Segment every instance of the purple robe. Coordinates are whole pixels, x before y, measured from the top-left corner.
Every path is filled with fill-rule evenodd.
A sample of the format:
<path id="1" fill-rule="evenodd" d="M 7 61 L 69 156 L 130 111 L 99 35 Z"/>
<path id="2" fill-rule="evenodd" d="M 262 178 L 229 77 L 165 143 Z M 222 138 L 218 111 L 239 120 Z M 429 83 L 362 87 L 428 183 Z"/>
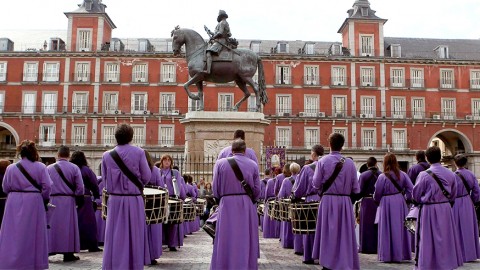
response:
<path id="1" fill-rule="evenodd" d="M 85 203 L 81 208 L 77 208 L 78 220 L 78 224 L 80 236 L 80 249 L 98 249 L 97 228 L 97 224 L 95 215 L 95 211 L 93 208 L 93 200 L 99 198 L 99 190 L 97 182 L 97 178 L 94 172 L 87 166 L 82 166 L 80 169 L 81 172 L 85 190 Z"/>
<path id="2" fill-rule="evenodd" d="M 375 186 L 378 176 L 381 172 L 375 168 L 369 168 L 368 171 L 363 172 L 359 178 L 360 190 L 360 196 L 362 199 L 360 205 L 359 241 L 359 252 L 366 254 L 377 254 L 378 236 L 378 227 L 375 223 L 375 219 L 377 210 L 377 205 L 373 199 L 373 194 L 375 190 Z"/>
<path id="3" fill-rule="evenodd" d="M 188 183 L 185 183 L 185 189 L 187 197 L 188 197 L 192 199 L 192 203 L 196 201 L 196 194 L 194 189 L 193 186 Z M 184 230 L 184 235 L 192 234 L 194 225 L 193 223 L 196 221 L 185 221 L 183 222 Z"/>
<path id="4" fill-rule="evenodd" d="M 312 183 L 313 179 L 314 171 L 313 167 L 317 165 L 318 161 L 314 161 L 314 163 L 304 166 L 301 170 L 297 178 L 293 187 L 293 193 L 296 198 L 300 198 L 305 197 L 306 202 L 320 201 L 320 198 L 316 189 L 313 188 Z M 307 234 L 302 236 L 302 240 L 303 250 L 300 252 L 303 253 L 303 261 L 310 261 L 313 259 L 312 256 L 315 234 Z"/>
<path id="5" fill-rule="evenodd" d="M 106 223 L 104 219 L 102 217 L 102 211 L 100 210 L 96 210 L 95 213 L 97 228 L 97 241 L 103 245 L 105 237 L 105 231 Z M 105 186 L 101 176 L 97 176 L 97 183 L 99 188 L 100 198 L 96 200 L 98 206 L 100 206 L 102 202 L 103 192 L 102 192 Z"/>
<path id="6" fill-rule="evenodd" d="M 39 162 L 32 162 L 25 158 L 19 161 L 28 173 L 33 177 L 42 188 L 41 193 L 28 181 L 14 164 L 8 166 L 2 184 L 3 190 L 8 196 L 5 207 L 4 219 L 0 231 L 0 269 L 48 269 L 48 240 L 46 214 L 44 206 L 44 201 L 50 198 L 51 185 L 52 183 L 44 164 Z"/>
<path id="7" fill-rule="evenodd" d="M 282 173 L 275 177 L 276 180 L 274 186 L 274 193 L 278 200 L 278 194 L 285 178 L 284 174 Z"/>
<path id="8" fill-rule="evenodd" d="M 0 189 L 0 227 L 1 225 L 4 213 L 5 205 L 7 197 L 7 194 L 4 193 L 3 190 Z M 2 185 L 4 176 L 3 174 L 0 174 L 0 186 Z"/>
<path id="9" fill-rule="evenodd" d="M 442 192 L 441 189 L 435 180 L 426 172 L 422 172 L 418 175 L 416 184 L 413 189 L 413 197 L 416 202 L 420 204 L 419 218 L 417 222 L 416 234 L 417 240 L 417 247 L 416 256 L 418 256 L 418 269 L 454 269 L 464 264 L 463 263 L 461 248 L 455 232 L 456 228 L 452 208 L 448 201 L 455 201 L 457 187 L 455 174 L 442 166 L 439 162 L 431 165 L 430 170 L 438 176 L 446 190 L 451 195 L 447 198 Z"/>
<path id="10" fill-rule="evenodd" d="M 332 269 L 359 269 L 359 261 L 355 231 L 355 223 L 352 204 L 350 194 L 355 193 L 359 193 L 359 186 L 357 178 L 357 173 L 353 161 L 346 158 L 342 169 L 333 183 L 323 195 L 318 209 L 317 222 L 314 245 L 312 256 L 315 259 L 319 259 L 320 265 Z M 333 151 L 328 155 L 318 161 L 313 178 L 313 183 L 312 185 L 315 189 L 322 190 L 324 185 L 327 180 L 333 173 L 336 165 L 342 157 L 340 152 Z"/>
<path id="11" fill-rule="evenodd" d="M 225 158 L 233 156 L 232 150 L 232 146 L 228 146 L 223 149 L 222 149 L 217 158 L 217 160 L 223 158 Z M 258 164 L 258 160 L 255 151 L 251 148 L 247 148 L 245 152 L 245 156 L 246 156 L 254 161 Z"/>
<path id="12" fill-rule="evenodd" d="M 147 265 L 151 264 L 151 261 L 159 258 L 162 254 L 162 240 L 163 224 L 159 223 L 155 224 L 146 225 L 145 234 L 146 234 L 144 264 Z M 148 184 L 154 186 L 165 187 L 165 183 L 161 177 L 159 168 L 153 166 L 151 173 L 151 178 Z"/>
<path id="13" fill-rule="evenodd" d="M 258 229 L 258 219 L 256 206 L 246 192 L 230 166 L 228 160 L 224 159 L 219 159 L 214 166 L 212 187 L 215 197 L 220 199 L 214 243 L 210 269 L 258 269 L 259 246 Z M 251 187 L 255 201 L 260 195 L 260 182 L 258 165 L 243 154 L 235 154 L 234 157 L 247 183 Z"/>
<path id="14" fill-rule="evenodd" d="M 103 154 L 102 161 L 102 176 L 105 183 L 105 187 L 109 194 L 108 205 L 108 213 L 106 223 L 105 237 L 102 269 L 143 269 L 144 261 L 145 235 L 145 218 L 144 201 L 138 188 L 119 168 L 108 151 Z M 128 145 L 118 145 L 114 148 L 127 167 L 137 178 L 143 184 L 149 183 L 151 177 L 151 170 L 147 162 L 144 150 L 138 147 L 127 144 Z"/>
<path id="15" fill-rule="evenodd" d="M 51 203 L 57 206 L 52 213 L 49 224 L 51 228 L 48 230 L 49 240 L 49 253 L 59 253 L 80 252 L 80 240 L 77 211 L 76 207 L 75 196 L 84 196 L 84 186 L 81 172 L 77 165 L 71 163 L 65 159 L 61 158 L 54 164 L 52 164 L 47 167 L 48 172 L 52 181 L 51 199 Z M 57 163 L 66 178 L 75 188 L 73 192 L 62 179 L 54 167 Z"/>
<path id="16" fill-rule="evenodd" d="M 466 181 L 470 195 L 467 191 L 462 179 L 456 174 L 457 194 L 453 210 L 453 214 L 456 227 L 456 233 L 460 243 L 463 261 L 466 262 L 474 261 L 480 258 L 479 233 L 476 213 L 474 207 L 473 203 L 477 203 L 479 200 L 480 191 L 478 182 L 474 174 L 470 171 L 461 167 L 455 172 L 462 175 Z"/>
<path id="17" fill-rule="evenodd" d="M 392 171 L 388 174 L 393 180 L 397 182 L 400 188 L 406 192 L 404 196 L 384 174 L 380 175 L 375 185 L 374 200 L 380 203 L 377 210 L 378 236 L 378 260 L 385 262 L 399 262 L 403 260 L 411 260 L 411 237 L 407 229 L 404 225 L 405 218 L 408 214 L 409 210 L 405 200 L 412 200 L 412 192 L 413 186 L 407 174 L 400 171 L 400 180 Z"/>
<path id="18" fill-rule="evenodd" d="M 268 177 L 263 179 L 260 182 L 260 197 L 259 201 L 263 202 L 263 204 L 266 200 L 265 199 L 265 195 L 266 185 L 269 179 Z M 260 229 L 263 233 L 263 225 L 264 215 L 259 215 L 259 221 Z"/>
<path id="19" fill-rule="evenodd" d="M 268 215 L 269 207 L 268 201 L 274 199 L 275 197 L 274 190 L 275 178 L 272 178 L 267 181 L 264 198 L 265 200 L 264 209 L 263 232 L 263 237 L 266 238 L 279 238 L 280 230 L 280 222 L 276 220 L 275 220 Z"/>
<path id="20" fill-rule="evenodd" d="M 200 230 L 200 217 L 196 214 L 195 220 L 191 223 L 191 232 L 195 232 L 199 230 Z M 192 184 L 187 184 L 191 186 L 192 186 L 193 190 L 193 194 L 194 194 L 193 198 L 195 202 L 196 202 L 199 196 L 199 193 L 198 188 L 196 185 Z"/>
<path id="21" fill-rule="evenodd" d="M 427 170 L 430 166 L 427 162 L 423 161 L 424 162 L 420 162 L 414 165 L 408 169 L 407 174 L 411 180 L 412 184 L 415 185 L 416 181 L 417 178 L 420 172 Z"/>
<path id="22" fill-rule="evenodd" d="M 294 236 L 292 228 L 292 225 L 290 221 L 281 221 L 281 227 L 280 231 L 281 237 L 281 244 L 283 248 L 293 248 L 294 246 Z M 278 195 L 279 200 L 284 199 L 289 199 L 292 192 L 292 185 L 293 187 L 292 181 L 294 182 L 295 177 L 293 175 L 292 177 L 288 177 L 284 180 L 280 189 Z"/>
<path id="23" fill-rule="evenodd" d="M 170 248 L 183 246 L 184 230 L 184 223 L 180 224 L 164 224 L 163 230 L 164 244 L 168 245 Z M 165 169 L 160 169 L 162 179 L 166 183 L 170 198 L 175 196 L 172 178 L 172 172 L 177 180 L 179 191 L 179 198 L 185 201 L 186 197 L 185 183 L 183 178 L 177 170 L 173 170 L 173 171 L 169 168 Z"/>

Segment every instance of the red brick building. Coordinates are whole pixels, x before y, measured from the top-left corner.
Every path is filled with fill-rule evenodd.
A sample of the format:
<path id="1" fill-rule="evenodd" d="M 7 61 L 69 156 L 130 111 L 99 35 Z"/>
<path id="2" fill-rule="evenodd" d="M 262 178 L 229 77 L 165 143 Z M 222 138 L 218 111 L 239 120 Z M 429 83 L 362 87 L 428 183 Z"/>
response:
<path id="1" fill-rule="evenodd" d="M 470 156 L 470 167 L 475 171 L 480 148 L 476 142 L 480 137 L 480 129 L 475 128 L 480 119 L 480 40 L 398 38 L 384 37 L 386 19 L 378 18 L 367 0 L 356 0 L 339 30 L 342 42 L 247 40 L 240 40 L 240 47 L 250 48 L 262 57 L 270 102 L 262 110 L 271 123 L 266 129 L 264 146 L 286 146 L 288 154 L 307 154 L 310 146 L 317 143 L 327 144 L 326 139 L 331 132 L 342 132 L 347 139 L 345 152 L 354 158 L 359 168 L 369 156 L 373 155 L 380 159 L 388 149 L 398 154 L 404 169 L 414 163 L 413 153 L 435 143 L 443 147 L 446 157 L 463 152 Z M 56 146 L 61 144 L 82 147 L 93 164 L 98 165 L 102 153 L 115 143 L 113 132 L 116 124 L 126 122 L 135 127 L 134 143 L 145 147 L 157 156 L 165 152 L 184 153 L 184 128 L 179 122 L 189 110 L 195 110 L 196 103 L 188 99 L 182 85 L 189 79 L 185 58 L 173 56 L 170 38 L 142 39 L 112 39 L 112 33 L 116 26 L 104 10 L 106 6 L 97 0 L 85 0 L 76 11 L 64 13 L 68 18 L 66 41 L 54 38 L 40 51 L 15 51 L 13 42 L 8 39 L 0 39 L 0 156 L 13 159 L 15 143 L 24 139 L 34 139 L 39 143 L 44 157 L 55 157 Z M 234 84 L 205 83 L 205 111 L 230 110 L 243 94 Z M 246 111 L 256 107 L 252 97 L 241 110 Z"/>

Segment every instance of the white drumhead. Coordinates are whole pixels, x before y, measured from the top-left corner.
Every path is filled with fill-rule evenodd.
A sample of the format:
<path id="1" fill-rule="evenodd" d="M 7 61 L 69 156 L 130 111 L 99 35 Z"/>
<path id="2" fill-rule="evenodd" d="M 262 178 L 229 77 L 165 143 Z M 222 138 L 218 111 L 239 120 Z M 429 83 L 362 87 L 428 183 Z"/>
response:
<path id="1" fill-rule="evenodd" d="M 155 195 L 165 193 L 164 191 L 152 188 L 144 188 L 144 195 Z"/>

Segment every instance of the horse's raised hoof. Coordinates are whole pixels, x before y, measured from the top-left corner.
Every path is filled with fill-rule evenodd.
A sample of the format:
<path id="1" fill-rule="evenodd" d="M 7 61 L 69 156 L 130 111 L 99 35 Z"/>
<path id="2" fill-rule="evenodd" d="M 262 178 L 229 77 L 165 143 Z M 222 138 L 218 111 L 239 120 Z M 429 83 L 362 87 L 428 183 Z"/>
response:
<path id="1" fill-rule="evenodd" d="M 200 97 L 198 95 L 194 95 L 193 94 L 189 95 L 190 98 L 194 100 L 200 100 Z"/>

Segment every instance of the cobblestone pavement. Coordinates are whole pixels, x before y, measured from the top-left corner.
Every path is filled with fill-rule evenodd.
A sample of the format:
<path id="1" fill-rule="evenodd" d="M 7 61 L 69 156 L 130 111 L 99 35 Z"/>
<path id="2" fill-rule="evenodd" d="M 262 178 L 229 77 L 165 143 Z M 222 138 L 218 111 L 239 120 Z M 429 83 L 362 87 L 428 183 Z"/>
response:
<path id="1" fill-rule="evenodd" d="M 193 233 L 186 238 L 184 242 L 184 246 L 176 252 L 171 252 L 167 249 L 163 249 L 163 255 L 157 260 L 159 265 L 151 266 L 146 266 L 145 269 L 173 269 L 198 270 L 209 269 L 210 262 L 212 251 L 212 242 L 210 237 L 202 231 Z M 266 239 L 260 238 L 261 256 L 259 260 L 259 269 L 321 269 L 320 265 L 306 265 L 302 264 L 302 257 L 293 254 L 293 249 L 281 249 L 278 239 Z M 61 255 L 51 256 L 49 259 L 51 269 L 101 269 L 102 259 L 102 252 L 91 253 L 85 252 L 81 252 L 79 261 L 67 263 L 62 262 L 63 257 Z M 393 264 L 378 263 L 376 255 L 370 255 L 360 254 L 361 269 L 412 269 L 414 265 L 410 262 Z M 461 269 L 480 269 L 480 260 L 476 262 L 465 264 Z"/>

